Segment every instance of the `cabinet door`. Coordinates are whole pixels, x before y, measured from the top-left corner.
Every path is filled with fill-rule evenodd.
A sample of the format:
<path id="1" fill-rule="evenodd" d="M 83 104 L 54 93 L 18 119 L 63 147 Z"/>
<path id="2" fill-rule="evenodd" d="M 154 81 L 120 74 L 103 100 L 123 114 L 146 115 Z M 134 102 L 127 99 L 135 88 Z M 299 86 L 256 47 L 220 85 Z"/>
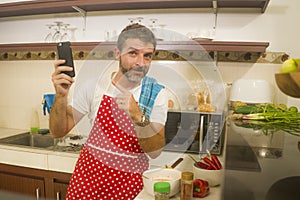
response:
<path id="1" fill-rule="evenodd" d="M 56 199 L 57 200 L 62 200 L 66 199 L 66 194 L 68 186 L 68 183 L 58 182 L 54 182 L 54 191 Z"/>
<path id="2" fill-rule="evenodd" d="M 33 199 L 33 197 L 36 199 L 44 199 L 45 197 L 45 191 L 44 180 L 39 178 L 22 176 L 18 175 L 2 173 L 1 171 L 0 176 L 0 190 L 4 190 L 24 195 L 24 200 L 29 199 Z"/>

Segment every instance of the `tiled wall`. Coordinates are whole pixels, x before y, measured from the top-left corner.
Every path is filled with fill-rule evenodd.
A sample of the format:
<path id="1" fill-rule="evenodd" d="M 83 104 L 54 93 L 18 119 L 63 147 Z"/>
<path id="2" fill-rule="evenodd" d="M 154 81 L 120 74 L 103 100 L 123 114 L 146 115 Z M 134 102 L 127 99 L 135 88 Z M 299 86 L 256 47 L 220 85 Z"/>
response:
<path id="1" fill-rule="evenodd" d="M 51 61 L 34 61 L 30 62 L 26 61 L 6 61 L 0 63 L 0 89 L 1 93 L 0 104 L 0 127 L 17 128 L 25 129 L 29 128 L 30 119 L 31 113 L 31 108 L 35 108 L 39 110 L 40 120 L 41 126 L 47 126 L 47 122 L 46 118 L 42 114 L 42 96 L 44 93 L 53 92 L 54 91 L 50 80 L 53 67 Z"/>
<path id="2" fill-rule="evenodd" d="M 34 60 L 26 61 L 23 60 L 19 61 L 0 61 L 0 91 L 2 91 L 0 99 L 0 127 L 16 128 L 25 129 L 29 129 L 31 110 L 32 108 L 36 108 L 39 113 L 41 128 L 48 128 L 48 115 L 44 117 L 42 110 L 42 102 L 43 94 L 48 93 L 54 93 L 54 89 L 51 80 L 51 75 L 53 71 L 53 60 Z M 275 90 L 274 102 L 288 103 L 288 98 L 279 91 L 278 90 L 274 78 L 274 73 L 278 72 L 280 64 L 275 64 L 271 62 L 267 63 L 254 63 L 232 62 L 219 62 L 218 67 L 228 95 L 230 90 L 230 86 L 226 86 L 226 83 L 230 83 L 239 78 L 248 78 L 263 79 L 269 81 Z M 74 63 L 79 71 L 83 62 L 78 60 Z"/>

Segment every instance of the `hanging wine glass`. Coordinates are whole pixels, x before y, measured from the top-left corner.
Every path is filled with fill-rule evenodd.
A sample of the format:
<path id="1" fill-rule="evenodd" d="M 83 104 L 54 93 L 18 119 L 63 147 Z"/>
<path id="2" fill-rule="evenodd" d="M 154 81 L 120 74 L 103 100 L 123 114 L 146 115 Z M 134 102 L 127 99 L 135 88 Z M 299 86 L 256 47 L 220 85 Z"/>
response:
<path id="1" fill-rule="evenodd" d="M 61 27 L 63 23 L 64 22 L 53 22 L 56 23 L 56 31 L 54 35 L 53 36 L 53 41 L 57 43 L 57 42 L 61 42 L 61 37 L 62 37 L 61 33 L 60 29 L 61 31 Z"/>
<path id="2" fill-rule="evenodd" d="M 157 37 L 162 40 L 165 40 L 165 36 L 166 38 L 165 33 L 166 33 L 164 29 L 166 25 L 164 24 L 159 24 L 156 30 L 157 34 Z M 158 30 L 160 31 L 157 31 Z"/>
<path id="3" fill-rule="evenodd" d="M 64 41 L 62 42 L 66 41 L 70 41 L 70 38 L 68 33 L 69 29 L 68 28 L 70 24 L 62 24 L 64 32 L 64 33 L 61 38 L 61 41 Z"/>
<path id="4" fill-rule="evenodd" d="M 142 24 L 142 20 L 145 18 L 142 17 L 138 17 L 136 18 L 138 22 L 138 24 Z"/>
<path id="5" fill-rule="evenodd" d="M 70 41 L 75 41 L 76 40 L 75 35 L 75 31 L 78 29 L 75 27 L 71 27 L 67 29 L 70 31 Z"/>
<path id="6" fill-rule="evenodd" d="M 158 40 L 158 36 L 157 25 L 157 19 L 153 18 L 150 19 L 151 23 L 149 26 L 151 29 L 157 40 Z"/>
<path id="7" fill-rule="evenodd" d="M 110 37 L 110 32 L 107 30 L 105 30 L 104 33 L 104 39 L 105 41 L 109 41 Z"/>
<path id="8" fill-rule="evenodd" d="M 137 18 L 128 18 L 128 19 L 130 23 L 130 24 L 134 24 L 136 19 Z"/>
<path id="9" fill-rule="evenodd" d="M 157 22 L 156 24 L 157 20 L 158 19 L 152 18 L 149 20 L 151 21 L 151 25 L 150 26 L 152 31 L 156 31 L 155 30 L 157 27 Z"/>
<path id="10" fill-rule="evenodd" d="M 50 43 L 52 42 L 52 36 L 53 38 L 52 31 L 53 30 L 51 30 L 54 25 L 52 24 L 47 24 L 46 26 L 48 27 L 49 31 L 49 32 L 46 36 L 44 40 L 45 42 Z"/>
<path id="11" fill-rule="evenodd" d="M 160 29 L 164 29 L 166 26 L 166 24 L 159 24 Z"/>

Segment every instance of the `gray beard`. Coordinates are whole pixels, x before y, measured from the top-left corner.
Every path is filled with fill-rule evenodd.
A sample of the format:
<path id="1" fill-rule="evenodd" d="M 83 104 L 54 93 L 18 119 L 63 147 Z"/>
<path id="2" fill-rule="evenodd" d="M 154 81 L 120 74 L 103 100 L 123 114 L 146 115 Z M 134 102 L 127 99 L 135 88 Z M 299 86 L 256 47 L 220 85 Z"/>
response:
<path id="1" fill-rule="evenodd" d="M 125 75 L 129 81 L 136 83 L 142 82 L 141 81 L 144 76 L 135 75 L 125 74 Z"/>
<path id="2" fill-rule="evenodd" d="M 146 73 L 144 69 L 144 67 L 137 67 L 134 69 L 129 70 L 122 67 L 122 66 L 121 62 L 120 65 L 121 71 L 126 78 L 131 82 L 138 83 L 140 83 L 142 79 L 145 75 Z M 143 75 L 132 74 L 131 71 L 131 70 L 133 71 L 134 70 L 143 71 Z"/>

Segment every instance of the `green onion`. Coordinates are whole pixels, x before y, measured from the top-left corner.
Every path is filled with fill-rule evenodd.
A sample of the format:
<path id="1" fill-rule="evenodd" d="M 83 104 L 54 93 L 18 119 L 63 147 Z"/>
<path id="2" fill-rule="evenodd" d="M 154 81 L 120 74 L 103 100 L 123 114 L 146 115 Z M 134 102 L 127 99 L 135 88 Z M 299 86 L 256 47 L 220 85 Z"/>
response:
<path id="1" fill-rule="evenodd" d="M 263 130 L 264 133 L 273 132 L 278 130 L 282 130 L 290 133 L 294 135 L 300 135 L 300 114 L 293 106 L 289 109 L 283 104 L 260 104 L 255 106 L 258 112 L 253 113 L 253 112 L 248 113 L 250 109 L 254 110 L 255 108 L 243 105 L 236 107 L 231 117 L 235 120 L 235 124 L 243 127 L 252 128 L 256 130 Z M 246 111 L 243 113 L 241 113 L 242 110 Z"/>

